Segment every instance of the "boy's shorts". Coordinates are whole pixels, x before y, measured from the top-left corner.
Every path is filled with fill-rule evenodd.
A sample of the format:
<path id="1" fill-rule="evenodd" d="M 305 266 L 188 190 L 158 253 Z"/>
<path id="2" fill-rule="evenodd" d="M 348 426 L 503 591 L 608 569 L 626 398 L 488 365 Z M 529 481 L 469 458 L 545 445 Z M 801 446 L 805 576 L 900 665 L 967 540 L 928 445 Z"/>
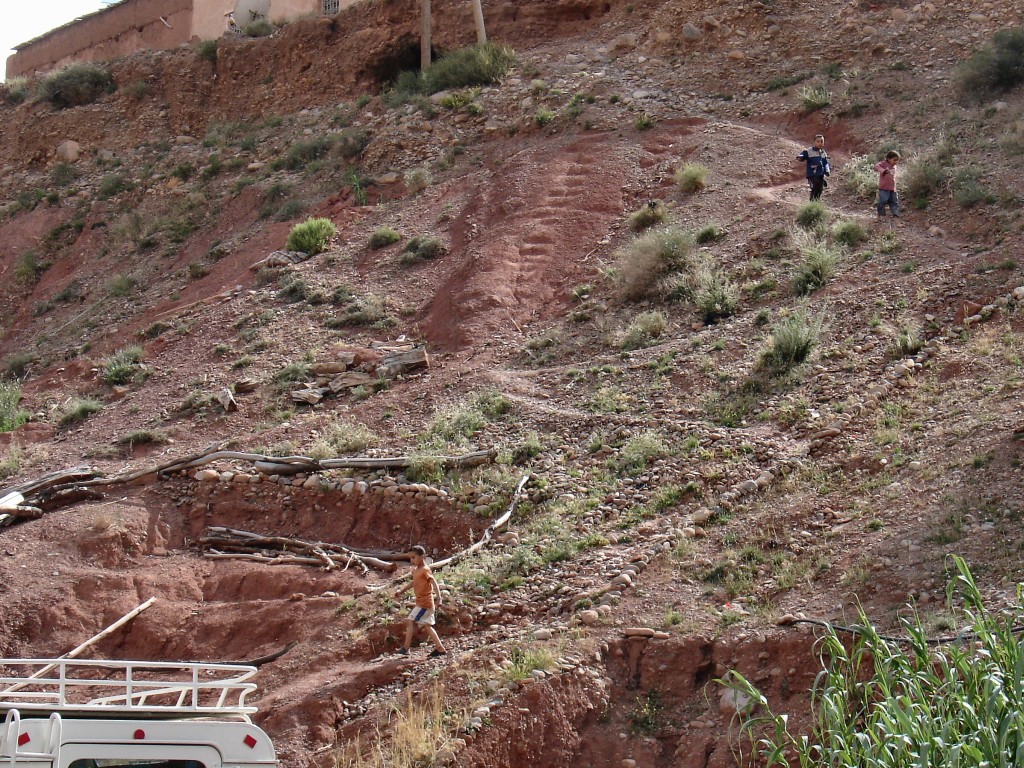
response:
<path id="1" fill-rule="evenodd" d="M 414 607 L 410 613 L 408 618 L 415 623 L 423 625 L 433 626 L 435 624 L 434 611 L 433 609 Z"/>

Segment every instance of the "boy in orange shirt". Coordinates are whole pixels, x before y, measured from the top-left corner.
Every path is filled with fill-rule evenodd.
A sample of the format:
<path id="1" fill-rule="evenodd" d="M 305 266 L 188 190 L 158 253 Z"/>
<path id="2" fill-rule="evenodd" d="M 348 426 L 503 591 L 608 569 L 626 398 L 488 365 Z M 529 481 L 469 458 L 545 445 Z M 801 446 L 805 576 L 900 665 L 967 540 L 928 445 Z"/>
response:
<path id="1" fill-rule="evenodd" d="M 408 655 L 418 626 L 425 627 L 435 647 L 430 653 L 430 658 L 445 655 L 446 650 L 433 626 L 435 622 L 434 613 L 435 606 L 439 606 L 441 602 L 441 591 L 425 559 L 426 551 L 423 546 L 417 545 L 412 548 L 410 557 L 413 568 L 412 580 L 396 593 L 396 598 L 410 589 L 414 589 L 415 605 L 406 620 L 406 633 L 404 646 L 397 651 L 402 655 Z"/>

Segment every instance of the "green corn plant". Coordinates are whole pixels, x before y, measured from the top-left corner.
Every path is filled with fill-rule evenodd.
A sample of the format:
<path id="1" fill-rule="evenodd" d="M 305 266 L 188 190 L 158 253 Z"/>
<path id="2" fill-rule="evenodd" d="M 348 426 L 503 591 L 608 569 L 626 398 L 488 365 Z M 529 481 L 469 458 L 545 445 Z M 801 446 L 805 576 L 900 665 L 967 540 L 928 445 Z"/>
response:
<path id="1" fill-rule="evenodd" d="M 720 683 L 751 700 L 741 721 L 741 731 L 753 751 L 747 756 L 759 765 L 810 768 L 1014 768 L 1024 762 L 1024 641 L 1019 636 L 1024 610 L 1024 594 L 1018 586 L 1017 607 L 996 612 L 986 608 L 965 560 L 951 555 L 955 575 L 948 588 L 950 602 L 957 595 L 963 602 L 963 625 L 957 636 L 937 642 L 929 639 L 917 613 L 900 620 L 906 637 L 901 641 L 878 633 L 861 608 L 853 642 L 841 638 L 837 629 L 829 627 L 817 645 L 822 668 L 811 691 L 812 726 L 809 733 L 793 732 L 786 715 L 772 712 L 766 697 L 742 675 L 733 671 Z"/>

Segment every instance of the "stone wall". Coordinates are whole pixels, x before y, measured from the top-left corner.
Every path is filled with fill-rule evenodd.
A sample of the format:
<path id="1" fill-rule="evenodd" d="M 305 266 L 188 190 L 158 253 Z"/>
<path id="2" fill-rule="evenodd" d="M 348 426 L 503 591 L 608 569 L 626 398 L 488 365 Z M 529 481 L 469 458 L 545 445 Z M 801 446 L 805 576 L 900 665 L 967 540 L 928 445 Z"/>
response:
<path id="1" fill-rule="evenodd" d="M 8 78 L 52 70 L 73 62 L 85 62 L 107 60 L 128 54 L 137 50 L 170 48 L 189 41 L 192 36 L 192 0 L 129 0 L 90 15 L 77 22 L 58 28 L 19 48 L 7 61 L 6 73 Z"/>

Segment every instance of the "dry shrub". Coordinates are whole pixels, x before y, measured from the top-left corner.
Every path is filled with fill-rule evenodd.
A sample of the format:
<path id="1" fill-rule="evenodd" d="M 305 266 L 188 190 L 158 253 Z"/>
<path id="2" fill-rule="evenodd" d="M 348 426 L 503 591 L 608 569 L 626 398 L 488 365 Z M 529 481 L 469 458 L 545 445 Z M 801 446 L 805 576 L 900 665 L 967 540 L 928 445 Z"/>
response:
<path id="1" fill-rule="evenodd" d="M 335 753 L 335 768 L 418 768 L 438 764 L 438 757 L 445 753 L 455 754 L 451 744 L 453 738 L 445 721 L 444 687 L 440 684 L 436 684 L 414 698 L 411 692 L 393 706 L 386 724 L 379 726 L 375 735 L 367 741 L 356 737 Z"/>
<path id="2" fill-rule="evenodd" d="M 678 227 L 670 225 L 654 229 L 637 238 L 617 252 L 620 267 L 617 278 L 619 296 L 626 301 L 637 301 L 650 297 L 677 298 L 680 286 L 679 276 L 691 272 L 695 265 L 692 257 L 693 247 L 693 235 Z"/>

